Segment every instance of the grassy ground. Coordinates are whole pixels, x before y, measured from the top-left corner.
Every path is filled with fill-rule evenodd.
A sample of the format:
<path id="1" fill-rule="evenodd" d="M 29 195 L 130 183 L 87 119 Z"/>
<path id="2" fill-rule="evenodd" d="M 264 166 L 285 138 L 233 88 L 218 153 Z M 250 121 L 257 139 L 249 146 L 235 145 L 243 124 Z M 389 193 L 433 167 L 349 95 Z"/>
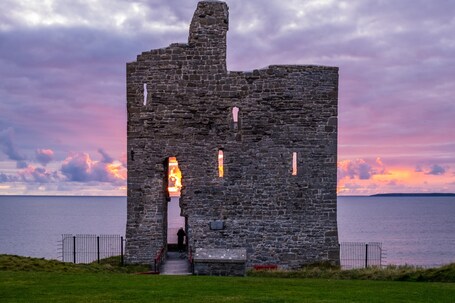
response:
<path id="1" fill-rule="evenodd" d="M 424 269 L 412 266 L 389 266 L 384 268 L 372 267 L 364 269 L 340 270 L 339 268 L 327 266 L 309 266 L 296 271 L 250 271 L 249 276 L 284 278 L 313 278 L 332 279 L 355 280 L 370 280 L 393 281 L 433 282 L 455 282 L 455 262 L 441 267 Z"/>
<path id="2" fill-rule="evenodd" d="M 120 266 L 120 257 L 113 257 L 101 260 L 100 264 L 95 262 L 90 264 L 81 264 L 65 263 L 55 260 L 48 260 L 37 258 L 24 257 L 12 255 L 0 255 L 0 271 L 12 271 L 35 272 L 37 271 L 42 272 L 50 272 L 59 273 L 63 272 L 76 273 L 131 273 L 144 272 L 149 270 L 148 266 L 140 265 L 136 265 Z"/>
<path id="3" fill-rule="evenodd" d="M 44 260 L 0 255 L 0 302 L 455 302 L 455 283 L 425 282 L 410 282 L 330 279 L 288 278 L 260 276 L 238 277 L 161 276 L 155 275 L 140 275 L 125 273 L 134 269 L 145 270 L 141 267 L 121 269 L 116 265 L 118 260 L 112 259 L 101 265 L 76 265 Z"/>
<path id="4" fill-rule="evenodd" d="M 7 302 L 454 302 L 455 294 L 455 284 L 448 283 L 401 282 L 348 280 L 300 279 L 293 279 L 249 277 L 242 278 L 224 277 L 170 276 L 93 273 L 14 272 L 2 271 L 0 275 L 0 302 Z"/>

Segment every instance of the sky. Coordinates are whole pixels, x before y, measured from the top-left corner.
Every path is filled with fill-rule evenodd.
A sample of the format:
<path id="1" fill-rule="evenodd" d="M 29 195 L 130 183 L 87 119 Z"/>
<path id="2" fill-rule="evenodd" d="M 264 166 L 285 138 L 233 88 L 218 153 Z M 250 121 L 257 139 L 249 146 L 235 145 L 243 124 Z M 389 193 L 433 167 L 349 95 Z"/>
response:
<path id="1" fill-rule="evenodd" d="M 228 70 L 250 70 L 274 64 L 306 64 L 336 66 L 340 68 L 339 99 L 338 195 L 364 195 L 395 192 L 455 192 L 455 0 L 352 0 L 346 1 L 324 0 L 226 0 L 230 10 L 227 60 Z M 174 42 L 187 42 L 189 25 L 198 0 L 159 0 L 139 1 L 105 0 L 2 0 L 0 4 L 0 194 L 35 195 L 126 195 L 126 79 L 125 64 L 134 60 L 143 51 L 165 47 Z"/>

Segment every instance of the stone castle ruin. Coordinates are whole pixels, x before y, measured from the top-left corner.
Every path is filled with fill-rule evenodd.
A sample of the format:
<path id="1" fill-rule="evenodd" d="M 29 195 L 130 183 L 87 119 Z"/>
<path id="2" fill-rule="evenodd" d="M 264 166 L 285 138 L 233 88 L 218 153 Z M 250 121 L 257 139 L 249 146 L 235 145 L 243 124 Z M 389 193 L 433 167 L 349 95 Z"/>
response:
<path id="1" fill-rule="evenodd" d="M 339 264 L 339 255 L 336 208 L 338 68 L 312 65 L 276 65 L 248 72 L 226 71 L 226 36 L 228 29 L 228 6 L 222 1 L 200 1 L 191 22 L 188 43 L 177 43 L 165 48 L 143 52 L 136 61 L 127 64 L 128 154 L 128 189 L 126 243 L 126 261 L 130 263 L 152 263 L 159 251 L 167 249 L 167 214 L 169 197 L 180 196 L 181 214 L 184 218 L 189 250 L 194 254 L 206 250 L 237 251 L 244 255 L 247 269 L 257 265 L 275 265 L 281 268 L 297 268 L 310 263 L 325 261 Z"/>

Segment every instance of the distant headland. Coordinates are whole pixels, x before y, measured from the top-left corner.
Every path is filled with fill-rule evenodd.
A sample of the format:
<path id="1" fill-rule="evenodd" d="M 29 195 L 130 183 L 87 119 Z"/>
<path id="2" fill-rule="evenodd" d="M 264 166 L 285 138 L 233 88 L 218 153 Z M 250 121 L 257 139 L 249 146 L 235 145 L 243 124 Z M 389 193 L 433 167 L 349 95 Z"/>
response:
<path id="1" fill-rule="evenodd" d="M 400 196 L 407 197 L 405 196 L 418 197 L 440 197 L 455 196 L 455 193 L 385 193 L 381 194 L 375 194 L 370 196 L 373 197 L 396 197 Z"/>

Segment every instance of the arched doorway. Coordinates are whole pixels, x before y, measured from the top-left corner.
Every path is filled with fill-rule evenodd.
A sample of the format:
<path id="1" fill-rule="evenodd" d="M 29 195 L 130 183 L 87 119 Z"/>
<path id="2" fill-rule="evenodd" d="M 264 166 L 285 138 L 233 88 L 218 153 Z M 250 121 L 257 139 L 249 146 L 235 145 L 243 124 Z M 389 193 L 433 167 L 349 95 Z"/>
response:
<path id="1" fill-rule="evenodd" d="M 168 157 L 168 193 L 170 199 L 168 203 L 167 214 L 167 238 L 168 250 L 176 250 L 178 241 L 177 234 L 178 230 L 182 227 L 186 231 L 186 222 L 185 217 L 181 216 L 181 209 L 179 204 L 179 200 L 181 195 L 182 179 L 182 174 L 178 166 L 178 162 L 176 157 Z"/>

